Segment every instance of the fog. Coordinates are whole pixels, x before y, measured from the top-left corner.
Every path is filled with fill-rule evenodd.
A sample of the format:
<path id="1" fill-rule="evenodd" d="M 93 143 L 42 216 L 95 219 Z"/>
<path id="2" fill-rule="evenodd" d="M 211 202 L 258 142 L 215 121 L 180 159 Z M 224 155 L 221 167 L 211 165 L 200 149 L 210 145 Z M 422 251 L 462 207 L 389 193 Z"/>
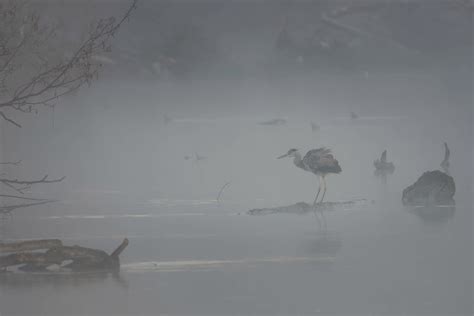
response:
<path id="1" fill-rule="evenodd" d="M 398 33 L 405 48 L 395 48 L 383 40 L 351 38 L 357 49 L 331 60 L 295 56 L 282 61 L 275 51 L 275 40 L 286 22 L 294 40 L 302 42 L 314 28 L 313 13 L 327 2 L 225 2 L 143 1 L 118 33 L 109 56 L 115 63 L 105 64 L 98 79 L 76 92 L 61 98 L 55 108 L 40 108 L 38 113 L 12 114 L 22 123 L 22 129 L 1 120 L 0 161 L 21 161 L 21 167 L 2 165 L 0 172 L 16 178 L 66 177 L 59 183 L 36 185 L 26 191 L 28 196 L 58 200 L 53 203 L 18 209 L 2 219 L 1 242 L 41 238 L 60 238 L 64 243 L 112 251 L 125 236 L 131 242 L 120 258 L 120 273 L 0 273 L 0 315 L 473 315 L 473 245 L 472 224 L 473 162 L 472 23 L 446 21 L 436 29 L 415 12 L 400 23 L 414 28 Z M 325 213 L 326 228 L 320 226 L 314 213 L 250 215 L 248 210 L 290 205 L 301 201 L 312 203 L 318 188 L 318 177 L 296 167 L 291 159 L 275 159 L 294 147 L 302 152 L 328 146 L 343 170 L 339 175 L 328 175 L 326 201 L 336 205 Z M 439 170 L 446 141 L 451 151 L 449 173 L 456 183 L 455 206 L 424 211 L 402 205 L 402 192 L 426 171 Z M 202 32 L 215 50 L 192 50 L 174 58 L 191 61 L 197 63 L 183 72 L 155 72 L 152 65 L 165 41 L 156 39 L 175 26 L 190 22 Z M 395 166 L 395 172 L 383 178 L 375 176 L 373 163 L 385 149 Z M 121 3 L 106 2 L 89 6 L 90 16 L 119 13 Z M 39 6 L 66 17 L 75 9 L 70 3 L 39 1 Z M 364 17 L 347 21 L 364 26 Z M 284 124 L 260 124 L 280 118 Z M 320 127 L 312 132 L 311 121 Z"/>

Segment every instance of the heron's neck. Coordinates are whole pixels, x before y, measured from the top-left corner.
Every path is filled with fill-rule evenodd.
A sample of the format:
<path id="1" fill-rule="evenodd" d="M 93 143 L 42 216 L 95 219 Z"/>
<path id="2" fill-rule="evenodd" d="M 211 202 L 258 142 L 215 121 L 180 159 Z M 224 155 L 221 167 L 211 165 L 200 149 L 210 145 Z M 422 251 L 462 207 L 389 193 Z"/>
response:
<path id="1" fill-rule="evenodd" d="M 300 153 L 299 152 L 295 152 L 294 154 L 294 158 L 293 160 L 294 164 L 298 167 L 306 170 L 306 166 L 304 164 L 302 160 L 302 157 Z"/>

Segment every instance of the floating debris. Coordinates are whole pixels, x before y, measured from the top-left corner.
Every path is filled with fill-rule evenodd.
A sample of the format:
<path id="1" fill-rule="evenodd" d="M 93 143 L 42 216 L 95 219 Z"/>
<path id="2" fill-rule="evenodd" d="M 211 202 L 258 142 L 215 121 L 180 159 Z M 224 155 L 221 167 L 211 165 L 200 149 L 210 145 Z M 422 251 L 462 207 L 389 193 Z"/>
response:
<path id="1" fill-rule="evenodd" d="M 270 125 L 275 126 L 284 125 L 288 122 L 284 119 L 280 118 L 276 118 L 268 121 L 264 121 L 257 124 L 264 125 Z"/>
<path id="2" fill-rule="evenodd" d="M 305 202 L 300 202 L 286 206 L 273 207 L 267 208 L 252 209 L 247 212 L 248 215 L 258 215 L 281 214 L 290 214 L 303 215 L 316 210 L 319 211 L 333 211 L 337 209 L 347 210 L 352 209 L 357 205 L 363 204 L 367 204 L 367 199 L 360 199 L 356 200 L 335 202 L 324 202 L 317 205 L 315 209 L 312 205 Z"/>

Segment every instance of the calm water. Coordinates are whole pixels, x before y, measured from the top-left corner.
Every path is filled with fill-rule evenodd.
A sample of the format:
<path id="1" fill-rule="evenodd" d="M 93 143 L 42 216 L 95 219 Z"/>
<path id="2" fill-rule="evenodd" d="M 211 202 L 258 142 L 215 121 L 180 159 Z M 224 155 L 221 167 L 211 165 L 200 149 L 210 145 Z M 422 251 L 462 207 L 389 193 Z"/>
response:
<path id="1" fill-rule="evenodd" d="M 472 216 L 472 153 L 465 150 L 470 136 L 458 126 L 439 132 L 435 123 L 419 128 L 419 122 L 398 119 L 366 118 L 357 122 L 335 119 L 323 126 L 319 135 L 313 135 L 303 123 L 270 129 L 249 122 L 201 123 L 200 132 L 205 134 L 225 123 L 225 133 L 235 135 L 221 151 L 213 151 L 208 160 L 194 166 L 179 157 L 165 167 L 176 171 L 176 180 L 167 183 L 172 187 L 181 181 L 181 194 L 167 192 L 165 183 L 155 193 L 145 188 L 131 192 L 121 189 L 106 191 L 88 190 L 64 192 L 62 202 L 31 210 L 19 210 L 3 229 L 4 239 L 43 238 L 62 238 L 65 244 L 77 244 L 111 251 L 127 236 L 131 243 L 121 256 L 122 269 L 119 275 L 95 274 L 63 275 L 2 275 L 0 285 L 0 315 L 13 315 L 473 315 Z M 251 216 L 246 214 L 247 209 L 264 206 L 287 205 L 302 200 L 311 201 L 316 188 L 314 178 L 295 168 L 290 162 L 273 159 L 289 149 L 296 138 L 303 150 L 325 144 L 332 147 L 343 168 L 343 174 L 329 178 L 327 199 L 334 202 L 364 197 L 368 201 L 326 213 L 327 233 L 319 230 L 313 214 Z M 452 172 L 457 186 L 455 210 L 443 209 L 434 215 L 407 210 L 401 204 L 401 190 L 413 182 L 425 170 L 437 169 L 443 155 L 441 143 L 448 138 L 452 153 Z M 395 162 L 397 169 L 385 182 L 373 176 L 372 162 L 386 146 L 389 150 L 389 159 Z M 248 171 L 225 169 L 221 158 L 231 153 L 252 165 Z M 223 194 L 221 205 L 214 201 L 218 188 L 227 181 L 233 181 Z M 185 137 L 177 122 L 168 136 Z M 228 173 L 220 178 L 215 173 L 207 177 L 209 169 L 220 168 Z M 161 141 L 160 150 L 170 151 L 165 142 Z M 279 138 L 279 143 L 264 141 Z"/>

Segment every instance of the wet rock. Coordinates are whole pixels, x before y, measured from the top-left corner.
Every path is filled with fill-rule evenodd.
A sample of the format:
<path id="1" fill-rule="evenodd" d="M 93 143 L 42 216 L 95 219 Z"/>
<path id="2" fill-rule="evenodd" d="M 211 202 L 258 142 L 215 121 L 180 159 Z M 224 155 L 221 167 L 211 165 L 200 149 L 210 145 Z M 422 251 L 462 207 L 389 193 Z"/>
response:
<path id="1" fill-rule="evenodd" d="M 436 170 L 437 171 L 430 171 L 426 172 L 412 185 L 403 190 L 402 197 L 403 204 L 408 205 L 453 205 L 454 203 L 455 186 L 454 179 L 450 176 L 440 171 Z"/>

